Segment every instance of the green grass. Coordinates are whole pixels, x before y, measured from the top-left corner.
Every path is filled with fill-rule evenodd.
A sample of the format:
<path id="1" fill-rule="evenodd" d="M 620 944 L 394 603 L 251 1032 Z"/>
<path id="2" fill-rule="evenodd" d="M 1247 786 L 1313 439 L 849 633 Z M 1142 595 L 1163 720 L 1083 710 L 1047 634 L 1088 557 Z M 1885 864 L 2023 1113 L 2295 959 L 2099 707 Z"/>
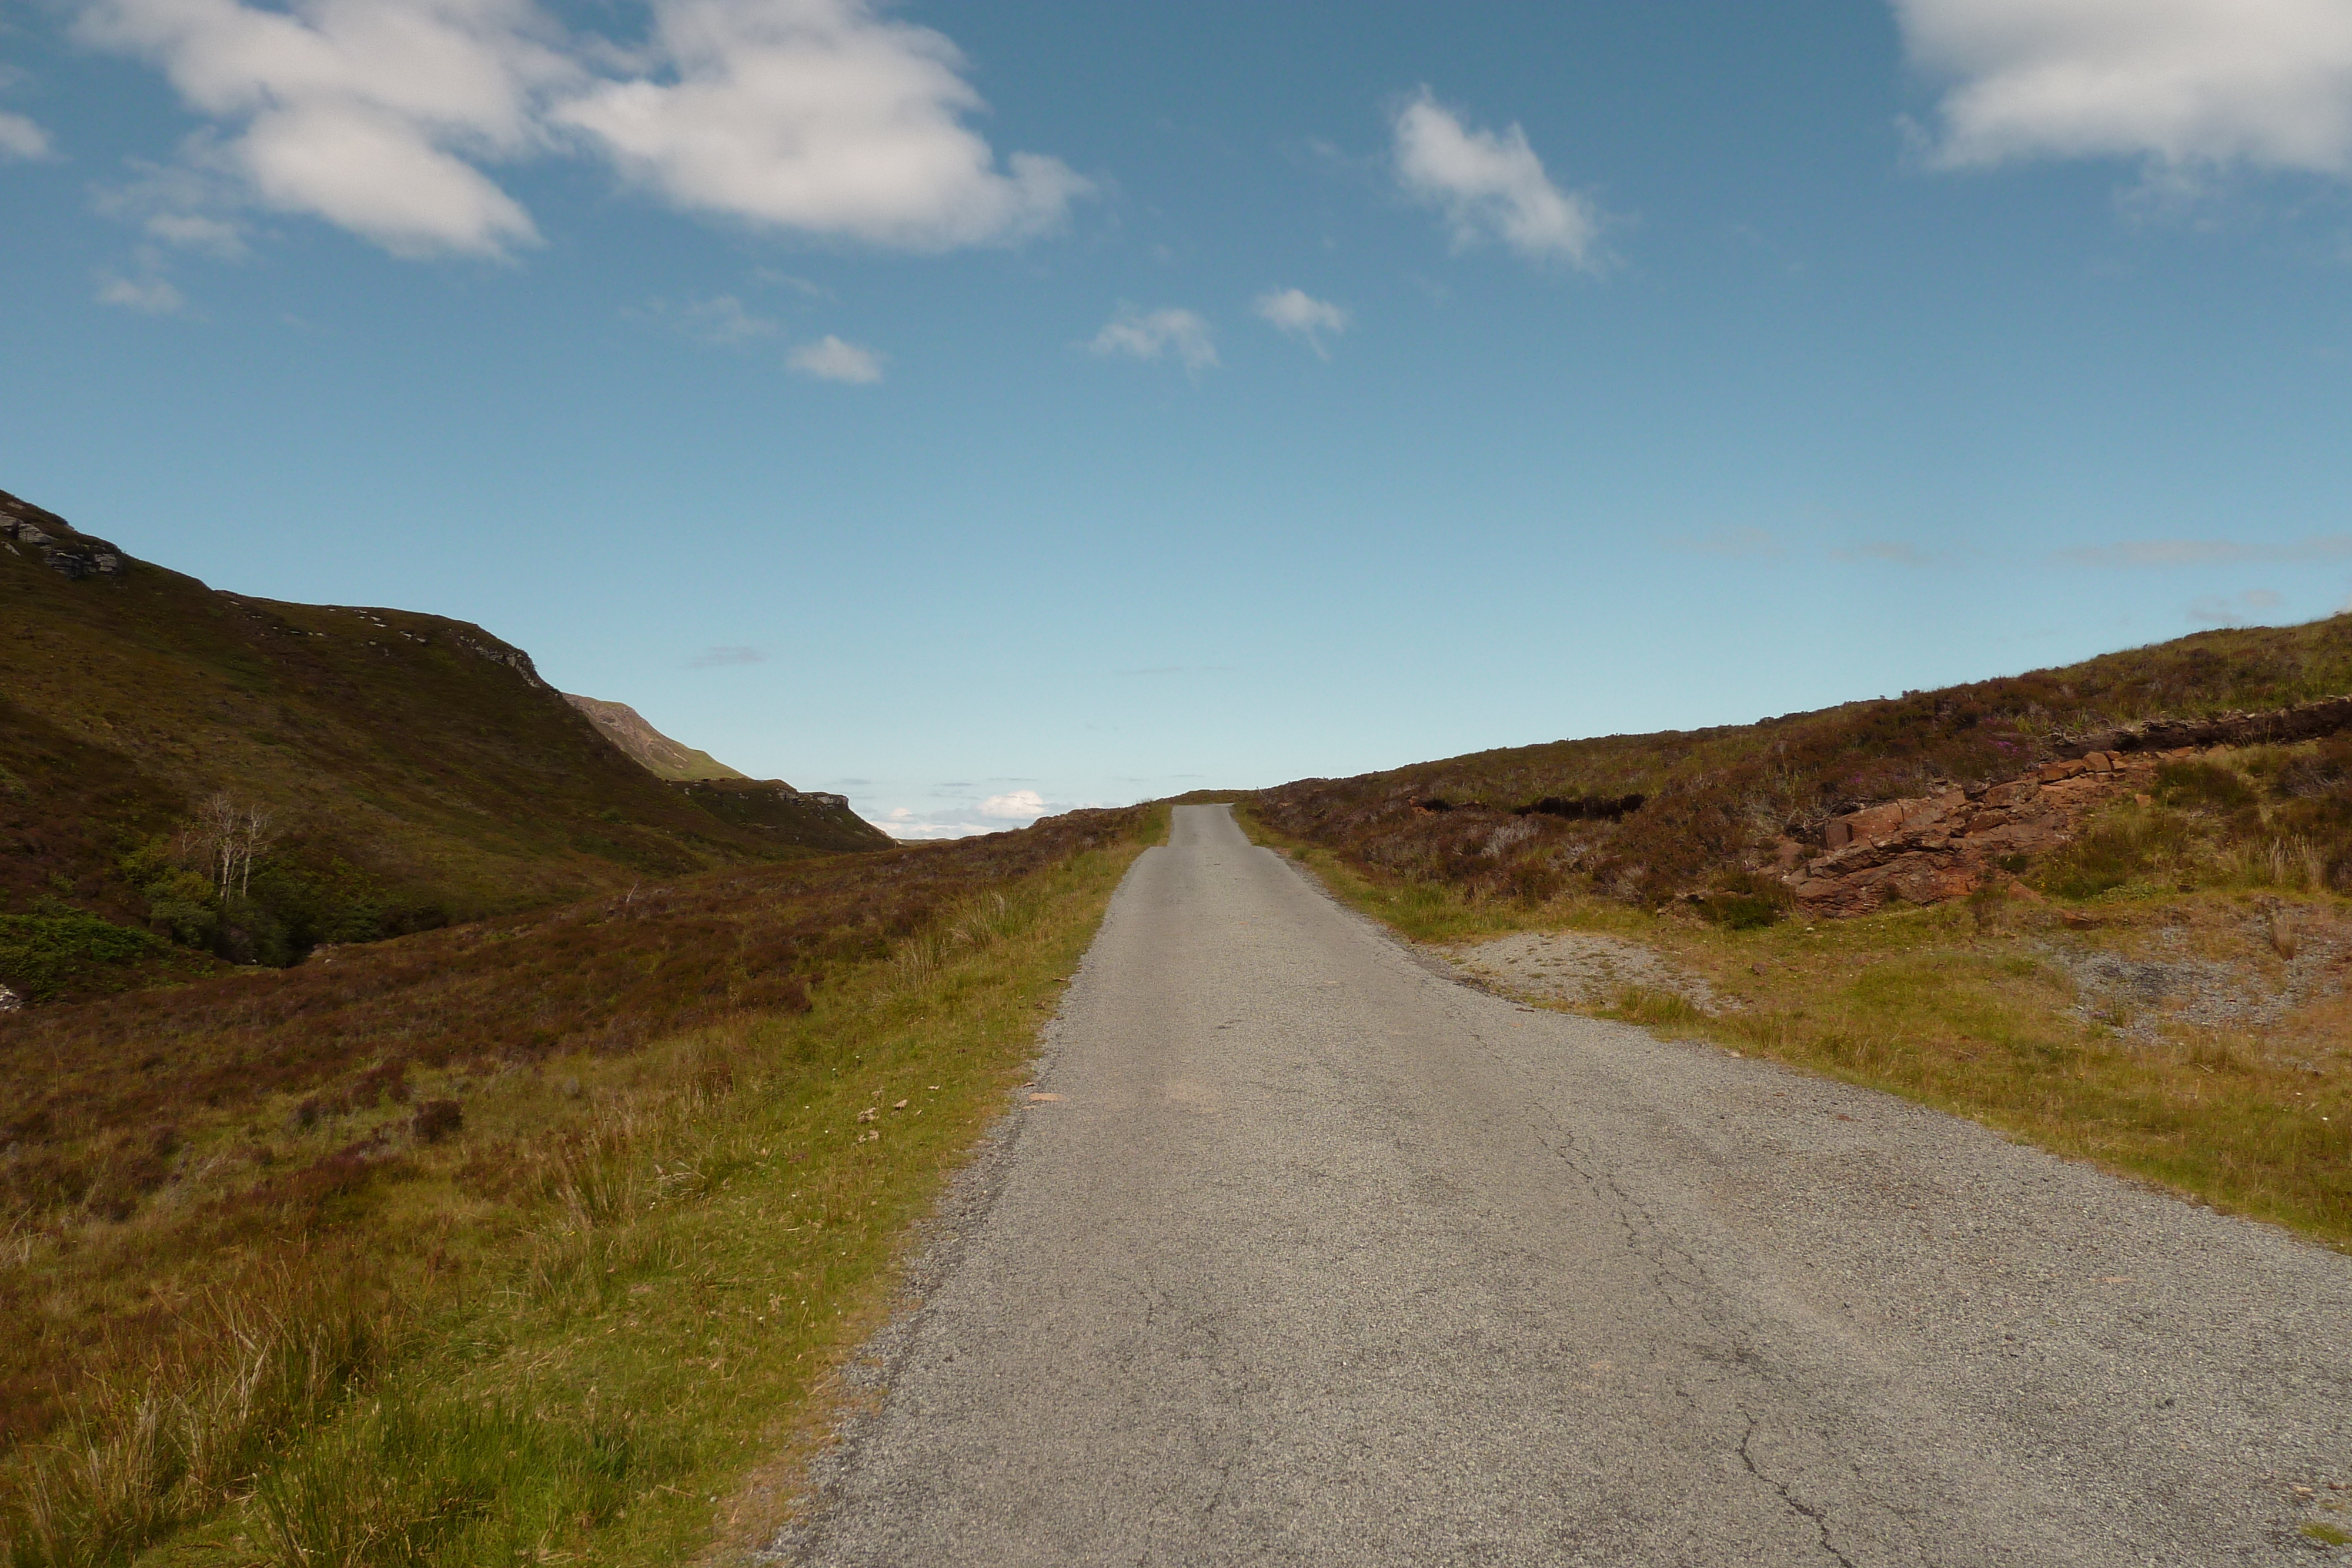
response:
<path id="1" fill-rule="evenodd" d="M 365 1228 L 314 1231 L 297 1267 L 248 1274 L 241 1301 L 163 1286 L 193 1329 L 101 1385 L 81 1388 L 72 1419 L 0 1461 L 0 1563 L 472 1563 L 581 1559 L 620 1564 L 673 1563 L 756 1546 L 782 1521 L 793 1463 L 818 1429 L 826 1373 L 879 1321 L 911 1228 L 1024 1077 L 1038 1028 L 1084 951 L 1118 876 L 1164 820 L 1022 875 L 968 889 L 869 958 L 833 971 L 804 1014 L 742 1014 L 617 1055 L 561 1054 L 474 1080 L 457 1137 L 407 1152 L 401 1179 L 377 1187 Z M 241 1333 L 220 1333 L 221 1313 L 240 1313 Z"/>
<path id="2" fill-rule="evenodd" d="M 2187 935 L 2199 953 L 2260 967 L 2295 920 L 2336 923 L 2347 915 L 2343 901 L 2310 894 L 2263 917 L 2252 892 L 2120 894 L 2095 905 L 2095 936 L 2066 927 L 2057 907 L 2021 902 L 1988 914 L 1963 904 L 1895 911 L 1855 920 L 1739 928 L 1678 913 L 1665 919 L 1609 900 L 1570 895 L 1542 903 L 1477 897 L 1459 886 L 1382 877 L 1337 853 L 1279 834 L 1246 806 L 1237 813 L 1253 837 L 1307 864 L 1345 901 L 1417 943 L 1464 943 L 1523 930 L 1581 929 L 1646 943 L 1742 1006 L 1710 1018 L 1674 990 L 1627 988 L 1598 1012 L 1921 1102 L 2051 1150 L 2171 1188 L 2230 1211 L 2282 1224 L 2335 1247 L 2352 1249 L 2352 1000 L 2323 998 L 2259 1033 L 2179 1030 L 2148 1044 L 2074 1015 L 2074 987 L 2037 945 L 2098 942 L 2135 956 L 2148 933 Z"/>
<path id="3" fill-rule="evenodd" d="M 126 927 L 52 902 L 41 914 L 0 915 L 0 980 L 30 1002 L 43 1002 L 70 989 L 99 993 L 119 988 L 108 982 L 142 962 L 172 957 L 172 945 L 144 930 Z"/>

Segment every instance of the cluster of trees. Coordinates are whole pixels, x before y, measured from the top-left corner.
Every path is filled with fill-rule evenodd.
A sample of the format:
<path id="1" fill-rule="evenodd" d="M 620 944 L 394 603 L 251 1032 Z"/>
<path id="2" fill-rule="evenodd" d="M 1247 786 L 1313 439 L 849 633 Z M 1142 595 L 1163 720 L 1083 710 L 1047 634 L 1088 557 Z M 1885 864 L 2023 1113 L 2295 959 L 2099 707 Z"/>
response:
<path id="1" fill-rule="evenodd" d="M 241 801 L 226 790 L 210 796 L 201 806 L 194 821 L 180 836 L 182 862 L 204 866 L 219 899 L 249 897 L 253 867 L 257 858 L 274 843 L 274 815 L 254 803 Z"/>
<path id="2" fill-rule="evenodd" d="M 223 789 L 201 800 L 180 833 L 150 841 L 123 856 L 119 868 L 147 899 L 152 928 L 177 942 L 236 962 L 283 965 L 298 961 L 318 944 L 367 941 L 446 924 L 446 915 L 439 907 L 394 904 L 372 877 L 282 830 L 277 815 L 257 802 Z"/>

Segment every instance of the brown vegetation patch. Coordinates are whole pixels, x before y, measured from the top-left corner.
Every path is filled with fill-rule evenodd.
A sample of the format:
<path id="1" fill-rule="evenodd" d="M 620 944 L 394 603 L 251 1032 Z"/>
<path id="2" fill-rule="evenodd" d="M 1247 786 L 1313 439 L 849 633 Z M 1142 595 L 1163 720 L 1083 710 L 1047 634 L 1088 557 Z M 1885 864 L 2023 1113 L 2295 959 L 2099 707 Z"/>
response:
<path id="1" fill-rule="evenodd" d="M 941 912 L 1135 830 L 1138 811 L 1076 811 L 1015 833 L 709 874 L 499 921 L 320 953 L 300 966 L 0 1016 L 0 1080 L 12 1085 L 0 1125 L 0 1218 L 18 1263 L 79 1251 L 92 1265 L 86 1295 L 39 1305 L 45 1271 L 11 1266 L 0 1252 L 0 1444 L 45 1430 L 72 1377 L 118 1356 L 145 1356 L 148 1333 L 171 1332 L 138 1282 L 194 1257 L 328 1245 L 344 1229 L 378 1222 L 405 1169 L 404 1151 L 438 1142 L 465 1146 L 468 1085 L 532 1067 L 556 1054 L 625 1054 L 643 1042 L 743 1014 L 796 1014 L 840 971 L 885 960 L 935 967 Z M 447 1090 L 410 1109 L 413 1078 Z M 485 1192 L 503 1180 L 496 1161 L 469 1178 Z"/>

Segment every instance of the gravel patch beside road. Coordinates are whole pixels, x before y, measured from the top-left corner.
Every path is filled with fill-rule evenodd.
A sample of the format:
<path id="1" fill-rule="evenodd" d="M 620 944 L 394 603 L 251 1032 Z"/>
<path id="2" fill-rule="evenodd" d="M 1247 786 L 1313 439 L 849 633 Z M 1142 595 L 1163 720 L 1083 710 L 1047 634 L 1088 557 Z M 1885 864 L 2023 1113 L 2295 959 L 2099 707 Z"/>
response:
<path id="1" fill-rule="evenodd" d="M 1465 977 L 1507 995 L 1581 1007 L 1607 1007 L 1628 987 L 1683 996 L 1710 1015 L 1738 1005 L 1718 996 L 1704 980 L 1675 967 L 1654 949 L 1639 943 L 1592 932 L 1520 932 L 1478 942 L 1440 946 L 1437 949 Z"/>

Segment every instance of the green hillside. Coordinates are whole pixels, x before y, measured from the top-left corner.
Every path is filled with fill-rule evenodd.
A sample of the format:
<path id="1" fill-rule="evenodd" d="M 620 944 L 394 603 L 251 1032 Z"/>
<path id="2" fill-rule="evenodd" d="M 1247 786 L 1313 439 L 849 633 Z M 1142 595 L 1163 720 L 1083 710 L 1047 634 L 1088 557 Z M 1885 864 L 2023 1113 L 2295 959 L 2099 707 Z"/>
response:
<path id="1" fill-rule="evenodd" d="M 887 837 L 824 802 L 806 802 L 794 832 L 727 821 L 637 765 L 538 676 L 526 654 L 476 625 L 399 610 L 280 603 L 220 591 L 72 529 L 64 520 L 0 491 L 0 982 L 39 998 L 114 989 L 154 966 L 100 953 L 79 934 L 92 917 L 173 939 L 156 961 L 184 968 L 205 951 L 234 961 L 285 962 L 314 945 L 371 939 L 687 873 L 840 849 L 888 847 Z M 223 894 L 219 836 L 203 829 L 215 809 L 230 811 L 250 855 L 229 845 L 233 886 Z"/>

